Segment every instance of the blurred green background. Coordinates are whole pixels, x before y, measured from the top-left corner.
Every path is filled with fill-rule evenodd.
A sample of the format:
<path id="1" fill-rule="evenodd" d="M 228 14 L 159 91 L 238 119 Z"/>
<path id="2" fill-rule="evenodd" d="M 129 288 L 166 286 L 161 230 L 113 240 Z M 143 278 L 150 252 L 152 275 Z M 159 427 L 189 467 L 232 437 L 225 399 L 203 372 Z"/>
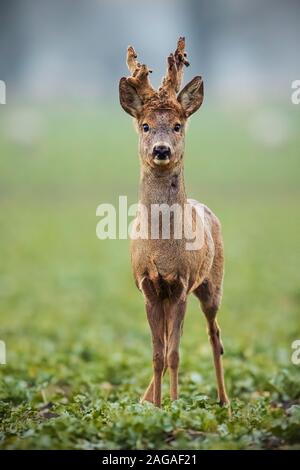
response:
<path id="1" fill-rule="evenodd" d="M 111 88 L 108 96 L 56 98 L 51 85 L 43 98 L 15 94 L 0 110 L 0 339 L 6 342 L 8 364 L 0 366 L 0 448 L 193 448 L 300 448 L 300 390 L 299 367 L 291 363 L 292 342 L 300 337 L 299 163 L 300 129 L 299 107 L 290 103 L 289 72 L 285 68 L 287 89 L 280 91 L 285 96 L 259 95 L 245 104 L 242 91 L 230 103 L 230 90 L 225 87 L 219 103 L 208 83 L 208 95 L 201 110 L 190 120 L 185 159 L 186 184 L 188 195 L 205 203 L 218 215 L 222 223 L 225 243 L 226 268 L 223 301 L 219 316 L 225 349 L 225 376 L 232 403 L 232 418 L 216 404 L 215 378 L 204 318 L 195 299 L 190 297 L 181 346 L 180 400 L 170 404 L 165 379 L 163 408 L 159 411 L 149 404 L 139 405 L 139 399 L 151 376 L 151 342 L 142 297 L 135 287 L 131 276 L 128 241 L 110 240 L 99 241 L 96 237 L 96 207 L 103 202 L 116 204 L 120 195 L 127 195 L 131 203 L 137 200 L 139 170 L 136 135 L 131 121 L 119 107 L 117 92 L 118 70 L 111 74 Z M 120 47 L 114 59 L 125 75 L 124 52 L 127 44 L 119 34 Z M 18 81 L 25 84 L 20 71 L 12 89 L 19 90 Z M 178 27 L 174 36 L 166 39 L 175 43 Z M 215 68 L 207 66 L 208 76 Z M 68 29 L 64 36 L 73 38 Z M 200 72 L 193 66 L 192 75 Z"/>
<path id="2" fill-rule="evenodd" d="M 151 343 L 142 297 L 135 287 L 131 275 L 127 241 L 109 240 L 101 241 L 96 238 L 96 206 L 102 202 L 116 203 L 120 194 L 136 200 L 139 171 L 136 153 L 136 138 L 131 121 L 117 109 L 82 108 L 74 105 L 72 109 L 35 109 L 30 118 L 40 125 L 40 133 L 31 143 L 12 140 L 4 132 L 7 124 L 1 115 L 1 304 L 1 336 L 7 344 L 7 366 L 1 366 L 2 446 L 7 447 L 132 447 L 179 445 L 195 447 L 255 445 L 252 419 L 262 419 L 287 401 L 299 408 L 299 369 L 291 363 L 291 343 L 299 337 L 300 262 L 299 237 L 299 118 L 295 110 L 272 109 L 290 120 L 291 138 L 276 148 L 259 145 L 247 128 L 252 114 L 208 109 L 206 105 L 192 121 L 188 132 L 186 155 L 186 183 L 189 195 L 206 203 L 218 214 L 222 222 L 226 249 L 226 270 L 223 305 L 219 315 L 224 338 L 226 379 L 237 415 L 233 418 L 242 428 L 218 437 L 218 428 L 228 421 L 223 415 L 214 422 L 218 407 L 213 404 L 205 406 L 206 395 L 216 401 L 214 373 L 204 320 L 195 298 L 190 299 L 182 342 L 181 384 L 182 388 L 179 417 L 173 418 L 174 410 L 159 412 L 135 405 L 151 375 Z M 254 428 L 263 428 L 261 441 L 279 433 L 266 425 L 255 424 Z M 157 412 L 168 424 L 149 421 Z M 255 411 L 244 411 L 250 422 L 239 415 L 251 403 Z M 281 432 L 274 444 L 281 445 Z M 139 425 L 134 421 L 146 414 Z M 201 418 L 204 409 L 208 415 Z"/>

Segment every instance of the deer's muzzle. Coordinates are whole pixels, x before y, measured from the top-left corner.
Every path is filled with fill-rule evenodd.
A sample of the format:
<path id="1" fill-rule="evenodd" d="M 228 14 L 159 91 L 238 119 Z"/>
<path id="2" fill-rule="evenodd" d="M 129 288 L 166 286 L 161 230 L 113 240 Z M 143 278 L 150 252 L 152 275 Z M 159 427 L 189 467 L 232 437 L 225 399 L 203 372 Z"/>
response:
<path id="1" fill-rule="evenodd" d="M 171 147 L 165 144 L 158 144 L 153 147 L 153 152 L 152 152 L 154 159 L 154 163 L 158 165 L 165 165 L 169 163 L 171 154 Z"/>

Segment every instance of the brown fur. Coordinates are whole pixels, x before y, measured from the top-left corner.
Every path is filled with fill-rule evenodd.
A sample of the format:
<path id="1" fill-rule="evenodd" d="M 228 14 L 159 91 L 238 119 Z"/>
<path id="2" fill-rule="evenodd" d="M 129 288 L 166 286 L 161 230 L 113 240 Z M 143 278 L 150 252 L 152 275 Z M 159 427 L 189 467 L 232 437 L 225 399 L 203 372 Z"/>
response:
<path id="1" fill-rule="evenodd" d="M 142 399 L 152 402 L 159 407 L 161 403 L 161 387 L 162 377 L 168 368 L 170 372 L 170 392 L 172 400 L 178 397 L 179 346 L 188 294 L 193 293 L 198 297 L 207 321 L 209 338 L 212 346 L 220 404 L 228 403 L 224 382 L 221 356 L 223 352 L 219 329 L 216 318 L 222 295 L 223 266 L 224 260 L 221 227 L 217 217 L 204 205 L 204 243 L 200 250 L 189 251 L 185 249 L 186 238 L 176 239 L 171 235 L 171 239 L 139 239 L 131 241 L 131 256 L 133 272 L 136 283 L 144 296 L 147 315 L 152 335 L 153 351 L 153 377 Z M 196 77 L 177 95 L 182 81 L 183 65 L 188 65 L 184 48 L 184 38 L 180 38 L 174 55 L 169 56 L 167 73 L 158 92 L 153 89 L 148 79 L 149 69 L 137 62 L 134 49 L 129 46 L 127 62 L 133 77 L 120 79 L 120 101 L 123 108 L 136 119 L 139 136 L 139 152 L 141 164 L 140 193 L 140 202 L 150 209 L 152 204 L 179 204 L 182 208 L 187 201 L 184 183 L 183 166 L 184 141 L 187 118 L 199 108 L 203 99 L 203 83 L 201 77 Z M 155 145 L 162 143 L 170 149 L 170 157 L 166 164 L 159 166 L 153 157 Z M 138 215 L 135 223 L 140 224 L 142 215 Z M 150 130 L 144 132 L 145 123 Z M 180 127 L 178 132 L 176 125 Z"/>

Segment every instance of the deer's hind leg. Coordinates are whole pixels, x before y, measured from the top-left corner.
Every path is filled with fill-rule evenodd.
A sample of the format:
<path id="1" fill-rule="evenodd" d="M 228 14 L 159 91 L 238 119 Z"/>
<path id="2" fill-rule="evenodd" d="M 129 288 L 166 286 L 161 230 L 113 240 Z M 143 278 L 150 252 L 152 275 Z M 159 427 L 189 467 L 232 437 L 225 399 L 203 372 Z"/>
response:
<path id="1" fill-rule="evenodd" d="M 200 301 L 202 309 L 207 321 L 207 326 L 208 334 L 212 348 L 216 376 L 219 401 L 221 405 L 229 404 L 229 400 L 227 396 L 224 379 L 224 375 L 222 357 L 224 350 L 221 339 L 221 332 L 216 317 L 220 305 L 222 294 L 222 272 L 217 272 L 212 272 L 212 277 L 204 281 L 194 292 Z"/>

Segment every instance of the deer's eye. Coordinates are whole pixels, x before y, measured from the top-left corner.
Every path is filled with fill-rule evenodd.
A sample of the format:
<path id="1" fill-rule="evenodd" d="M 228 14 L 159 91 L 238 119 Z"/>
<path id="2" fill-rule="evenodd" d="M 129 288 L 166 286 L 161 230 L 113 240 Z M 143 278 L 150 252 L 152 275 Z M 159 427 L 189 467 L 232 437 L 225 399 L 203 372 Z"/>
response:
<path id="1" fill-rule="evenodd" d="M 149 130 L 150 129 L 148 124 L 146 123 L 145 123 L 142 125 L 143 129 L 144 132 L 148 132 Z"/>
<path id="2" fill-rule="evenodd" d="M 180 123 L 176 123 L 174 127 L 174 131 L 177 132 L 179 132 L 181 129 L 181 124 Z"/>

